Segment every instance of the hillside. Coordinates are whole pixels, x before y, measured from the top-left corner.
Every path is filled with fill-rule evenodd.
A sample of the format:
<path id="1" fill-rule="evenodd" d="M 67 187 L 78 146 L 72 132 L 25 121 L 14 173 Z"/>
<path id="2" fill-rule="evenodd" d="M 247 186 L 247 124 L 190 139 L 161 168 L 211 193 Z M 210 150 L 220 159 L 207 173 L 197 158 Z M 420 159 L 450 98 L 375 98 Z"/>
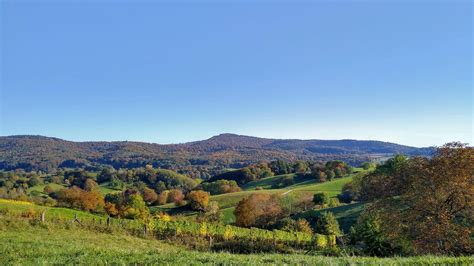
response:
<path id="1" fill-rule="evenodd" d="M 418 148 L 380 141 L 339 140 L 298 140 L 292 139 L 286 140 L 261 138 L 231 134 L 222 134 L 206 140 L 179 144 L 171 144 L 165 145 L 149 143 L 124 141 L 106 142 L 74 142 L 55 138 L 39 136 L 10 136 L 0 137 L 0 169 L 7 170 L 21 169 L 28 170 L 42 170 L 46 171 L 62 167 L 86 167 L 108 165 L 119 168 L 141 167 L 147 164 L 152 164 L 156 167 L 175 169 L 204 166 L 204 167 L 237 168 L 254 163 L 279 159 L 290 161 L 301 159 L 306 160 L 343 160 L 352 165 L 356 165 L 364 161 L 382 159 L 398 153 L 409 155 L 431 156 L 433 148 Z"/>
<path id="2" fill-rule="evenodd" d="M 192 263 L 193 265 L 210 264 L 268 265 L 283 264 L 338 265 L 360 264 L 369 265 L 402 265 L 425 264 L 472 264 L 472 257 L 439 257 L 429 256 L 401 258 L 402 257 L 384 258 L 356 257 L 351 256 L 331 257 L 312 254 L 308 255 L 298 254 L 267 253 L 255 254 L 234 254 L 226 252 L 219 252 L 191 250 L 177 243 L 171 243 L 151 237 L 138 237 L 119 229 L 105 230 L 99 227 L 82 226 L 68 222 L 76 215 L 80 220 L 106 218 L 87 213 L 61 208 L 48 208 L 47 224 L 39 224 L 32 218 L 25 217 L 20 214 L 32 210 L 40 211 L 46 207 L 29 204 L 31 203 L 0 200 L 0 264 L 4 265 L 59 264 L 162 264 L 183 265 Z"/>

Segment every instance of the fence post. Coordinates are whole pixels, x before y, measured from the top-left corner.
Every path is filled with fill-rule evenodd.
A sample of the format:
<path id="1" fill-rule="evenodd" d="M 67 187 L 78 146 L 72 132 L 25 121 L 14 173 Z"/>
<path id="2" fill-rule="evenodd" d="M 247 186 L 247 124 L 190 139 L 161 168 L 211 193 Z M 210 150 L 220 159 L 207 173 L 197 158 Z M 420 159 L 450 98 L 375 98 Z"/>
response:
<path id="1" fill-rule="evenodd" d="M 148 231 L 148 227 L 146 223 L 144 225 L 144 232 L 145 238 L 147 235 Z"/>
<path id="2" fill-rule="evenodd" d="M 45 223 L 45 214 L 46 210 L 43 210 L 40 217 L 41 223 L 45 224 L 43 223 Z"/>
<path id="3" fill-rule="evenodd" d="M 80 225 L 83 226 L 83 225 L 77 217 L 77 213 L 75 213 L 74 218 L 72 221 L 72 223 L 76 222 Z"/>
<path id="4" fill-rule="evenodd" d="M 107 227 L 110 227 L 110 216 L 108 216 L 106 221 Z"/>

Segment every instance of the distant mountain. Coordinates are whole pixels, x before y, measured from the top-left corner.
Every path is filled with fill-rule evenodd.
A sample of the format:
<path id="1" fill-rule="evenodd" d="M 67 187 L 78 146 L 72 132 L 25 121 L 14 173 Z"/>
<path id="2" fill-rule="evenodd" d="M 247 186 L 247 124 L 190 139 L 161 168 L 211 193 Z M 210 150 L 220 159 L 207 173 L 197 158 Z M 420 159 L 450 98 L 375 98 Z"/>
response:
<path id="1" fill-rule="evenodd" d="M 86 167 L 106 165 L 110 165 L 116 168 L 139 167 L 149 164 L 163 168 L 178 169 L 182 167 L 240 167 L 259 162 L 280 159 L 291 161 L 298 160 L 317 160 L 322 161 L 339 159 L 354 165 L 364 161 L 382 159 L 397 154 L 429 156 L 433 153 L 434 148 L 419 148 L 378 141 L 340 140 L 308 140 L 286 139 L 270 139 L 230 134 L 222 134 L 205 140 L 179 144 L 172 144 L 164 145 L 149 143 L 124 141 L 104 142 L 73 142 L 51 137 L 37 136 L 12 136 L 0 137 L 0 169 L 9 170 L 19 169 L 32 170 L 49 170 L 61 167 Z"/>

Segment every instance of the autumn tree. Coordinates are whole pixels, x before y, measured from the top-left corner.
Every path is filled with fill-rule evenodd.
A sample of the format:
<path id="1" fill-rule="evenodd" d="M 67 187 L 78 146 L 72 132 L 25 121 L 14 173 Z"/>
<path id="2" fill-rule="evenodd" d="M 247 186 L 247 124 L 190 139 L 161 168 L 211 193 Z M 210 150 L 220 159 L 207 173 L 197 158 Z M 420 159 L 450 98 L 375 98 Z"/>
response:
<path id="1" fill-rule="evenodd" d="M 63 189 L 57 192 L 57 197 L 58 201 L 67 206 L 73 208 L 82 209 L 82 210 L 99 212 L 103 210 L 104 204 L 104 199 L 102 193 L 99 191 L 87 191 L 75 186 L 68 189 Z"/>
<path id="2" fill-rule="evenodd" d="M 265 227 L 276 222 L 282 216 L 283 210 L 281 206 L 280 200 L 277 195 L 263 194 L 253 194 L 248 197 L 241 200 L 236 207 L 234 211 L 234 215 L 236 216 L 236 223 L 238 226 L 249 227 L 253 226 L 260 227 Z"/>
<path id="3" fill-rule="evenodd" d="M 147 204 L 151 204 L 158 200 L 158 196 L 156 192 L 154 190 L 147 187 L 144 187 L 141 192 L 143 197 L 143 199 Z"/>
<path id="4" fill-rule="evenodd" d="M 88 178 L 88 180 L 87 178 L 83 185 L 83 189 L 87 191 L 91 191 L 98 190 L 99 188 L 98 184 L 92 179 Z"/>
<path id="5" fill-rule="evenodd" d="M 441 254 L 472 254 L 474 250 L 472 239 L 474 220 L 474 148 L 458 143 L 451 143 L 437 149 L 436 153 L 432 159 L 418 157 L 411 159 L 397 157 L 378 167 L 372 175 L 364 180 L 364 197 L 374 201 L 369 211 L 381 218 L 382 229 L 387 237 L 393 241 L 402 242 L 408 239 L 412 243 L 414 252 L 420 254 L 428 253 Z"/>
<path id="6" fill-rule="evenodd" d="M 173 189 L 168 192 L 168 197 L 167 202 L 170 203 L 175 203 L 176 206 L 182 206 L 184 203 L 185 196 L 181 189 Z"/>
<path id="7" fill-rule="evenodd" d="M 200 190 L 194 190 L 196 191 L 191 191 L 187 196 L 186 198 L 189 205 L 191 209 L 199 211 L 205 211 L 209 203 L 209 198 L 210 194 L 207 192 Z"/>
<path id="8" fill-rule="evenodd" d="M 149 210 L 147 206 L 140 193 L 133 189 L 128 189 L 122 192 L 107 194 L 105 198 L 106 205 L 105 209 L 109 215 L 114 216 L 133 219 L 145 219 L 149 214 Z"/>

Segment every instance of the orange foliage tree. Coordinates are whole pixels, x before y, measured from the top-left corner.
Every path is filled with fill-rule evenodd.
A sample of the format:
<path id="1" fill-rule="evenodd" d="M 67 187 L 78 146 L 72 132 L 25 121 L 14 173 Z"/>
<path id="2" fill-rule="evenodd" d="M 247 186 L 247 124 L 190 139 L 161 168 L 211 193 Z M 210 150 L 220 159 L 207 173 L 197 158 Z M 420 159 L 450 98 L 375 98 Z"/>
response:
<path id="1" fill-rule="evenodd" d="M 411 159 L 402 160 L 380 173 L 375 172 L 373 178 L 368 178 L 370 187 L 378 186 L 376 193 L 369 195 L 376 200 L 370 210 L 382 219 L 382 226 L 388 238 L 400 242 L 408 240 L 411 244 L 413 252 L 420 254 L 426 253 L 439 254 L 468 254 L 474 252 L 474 245 L 472 239 L 474 224 L 474 148 L 458 143 L 451 143 L 439 148 L 432 159 L 418 157 Z"/>
<path id="2" fill-rule="evenodd" d="M 205 211 L 209 203 L 209 198 L 210 194 L 207 192 L 201 190 L 197 190 L 195 191 L 191 191 L 187 196 L 187 200 L 189 205 L 191 209 L 201 211 Z"/>
<path id="3" fill-rule="evenodd" d="M 281 206 L 280 200 L 277 195 L 263 194 L 253 194 L 248 197 L 241 200 L 234 211 L 234 215 L 236 216 L 236 223 L 238 226 L 249 227 L 253 226 L 260 227 L 265 227 L 276 222 L 282 216 L 283 210 Z"/>

